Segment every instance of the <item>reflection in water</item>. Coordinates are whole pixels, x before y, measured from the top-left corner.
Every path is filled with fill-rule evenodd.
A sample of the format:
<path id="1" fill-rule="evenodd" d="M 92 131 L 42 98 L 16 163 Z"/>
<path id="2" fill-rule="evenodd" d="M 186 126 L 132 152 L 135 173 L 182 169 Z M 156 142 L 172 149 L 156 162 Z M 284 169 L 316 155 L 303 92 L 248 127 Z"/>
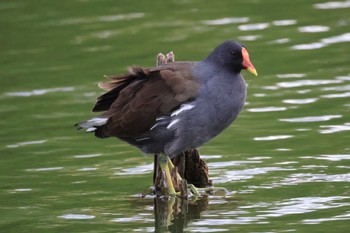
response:
<path id="1" fill-rule="evenodd" d="M 120 217 L 109 220 L 116 223 L 141 222 L 154 222 L 154 228 L 151 227 L 143 228 L 142 231 L 153 232 L 187 232 L 185 228 L 194 221 L 201 219 L 201 213 L 207 210 L 209 205 L 209 196 L 203 196 L 199 198 L 195 198 L 185 199 L 173 197 L 163 197 L 145 196 L 145 198 L 132 198 L 129 203 L 132 205 L 131 209 L 138 209 L 141 207 L 140 212 L 133 216 L 129 217 Z M 153 209 L 153 217 L 151 212 Z M 220 197 L 224 199 L 227 197 Z M 134 230 L 139 231 L 140 229 Z"/>
<path id="2" fill-rule="evenodd" d="M 174 198 L 166 199 L 168 198 L 154 198 L 154 204 L 155 226 L 155 232 L 163 232 L 167 230 L 170 232 L 184 232 L 185 226 L 186 228 L 189 222 L 196 219 L 200 219 L 201 215 L 201 212 L 207 210 L 209 201 L 207 196 L 204 196 L 199 199 L 191 201 L 186 199 Z"/>

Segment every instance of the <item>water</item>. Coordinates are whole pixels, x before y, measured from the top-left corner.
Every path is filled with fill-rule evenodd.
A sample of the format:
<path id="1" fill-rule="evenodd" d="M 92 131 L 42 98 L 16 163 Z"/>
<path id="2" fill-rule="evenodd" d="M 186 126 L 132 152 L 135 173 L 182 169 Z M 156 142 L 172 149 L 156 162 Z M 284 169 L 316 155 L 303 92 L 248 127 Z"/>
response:
<path id="1" fill-rule="evenodd" d="M 348 232 L 350 216 L 350 136 L 349 100 L 350 94 L 349 14 L 350 0 L 332 1 L 317 0 L 303 1 L 233 1 L 205 2 L 192 0 L 186 1 L 63 1 L 51 2 L 36 0 L 29 1 L 7 0 L 0 2 L 1 43 L 0 70 L 0 152 L 1 156 L 0 171 L 0 229 L 5 232 L 273 232 Z M 174 50 L 177 60 L 201 60 L 217 45 L 229 38 L 239 39 L 248 47 L 251 59 L 260 75 L 256 78 L 244 71 L 249 91 L 247 105 L 238 120 L 222 134 L 201 148 L 201 153 L 209 164 L 211 177 L 215 184 L 233 191 L 227 196 L 219 194 L 188 202 L 177 200 L 156 200 L 148 196 L 141 198 L 141 193 L 151 185 L 152 173 L 152 158 L 143 156 L 135 149 L 115 139 L 99 140 L 88 134 L 73 131 L 73 124 L 93 116 L 89 111 L 100 91 L 95 84 L 103 79 L 103 74 L 125 73 L 125 67 L 132 64 L 154 66 L 156 53 Z"/>

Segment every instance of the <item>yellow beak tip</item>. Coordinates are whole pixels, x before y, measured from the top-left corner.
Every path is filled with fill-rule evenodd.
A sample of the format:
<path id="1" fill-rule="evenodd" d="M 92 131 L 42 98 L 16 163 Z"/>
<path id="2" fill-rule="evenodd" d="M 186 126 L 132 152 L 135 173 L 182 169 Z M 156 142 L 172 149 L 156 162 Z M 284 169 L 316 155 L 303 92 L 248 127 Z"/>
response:
<path id="1" fill-rule="evenodd" d="M 247 68 L 247 71 L 251 73 L 255 76 L 258 76 L 257 72 L 255 68 L 249 68 L 251 67 Z"/>

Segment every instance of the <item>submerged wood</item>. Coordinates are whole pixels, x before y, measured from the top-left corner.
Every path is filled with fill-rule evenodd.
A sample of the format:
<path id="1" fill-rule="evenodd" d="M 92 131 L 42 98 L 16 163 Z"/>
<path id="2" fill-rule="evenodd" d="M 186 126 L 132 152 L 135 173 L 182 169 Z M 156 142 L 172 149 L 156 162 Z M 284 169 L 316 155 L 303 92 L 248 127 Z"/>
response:
<path id="1" fill-rule="evenodd" d="M 172 161 L 175 167 L 171 171 L 171 175 L 174 186 L 176 192 L 180 192 L 181 197 L 188 197 L 188 192 L 187 183 L 193 185 L 198 188 L 202 188 L 212 186 L 212 182 L 209 178 L 208 167 L 205 161 L 201 159 L 198 149 L 194 148 L 181 153 L 172 159 Z M 154 171 L 153 178 L 154 190 L 155 194 L 167 195 L 168 189 L 168 184 L 166 176 L 164 171 L 160 168 L 158 159 L 158 155 L 154 155 Z M 175 54 L 171 51 L 165 55 L 161 53 L 157 54 L 156 62 L 157 66 L 175 61 Z M 181 182 L 176 175 L 179 174 L 183 179 Z"/>

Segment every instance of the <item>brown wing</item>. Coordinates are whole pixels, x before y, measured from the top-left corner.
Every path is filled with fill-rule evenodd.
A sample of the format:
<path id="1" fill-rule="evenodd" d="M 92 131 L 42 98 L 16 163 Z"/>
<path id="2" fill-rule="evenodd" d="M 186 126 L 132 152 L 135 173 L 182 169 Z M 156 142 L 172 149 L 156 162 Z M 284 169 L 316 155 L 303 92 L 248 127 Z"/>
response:
<path id="1" fill-rule="evenodd" d="M 157 117 L 163 115 L 169 115 L 171 111 L 176 108 L 182 103 L 187 101 L 195 97 L 198 87 L 197 81 L 193 78 L 192 73 L 193 63 L 179 63 L 175 62 L 170 64 L 149 69 L 145 69 L 138 67 L 129 68 L 129 75 L 111 77 L 111 81 L 106 83 L 99 84 L 100 87 L 109 91 L 99 97 L 93 111 L 108 111 L 102 115 L 109 118 L 106 124 L 97 128 L 96 135 L 100 137 L 107 137 L 111 136 L 122 137 L 134 137 L 145 132 L 150 129 L 155 122 Z"/>

